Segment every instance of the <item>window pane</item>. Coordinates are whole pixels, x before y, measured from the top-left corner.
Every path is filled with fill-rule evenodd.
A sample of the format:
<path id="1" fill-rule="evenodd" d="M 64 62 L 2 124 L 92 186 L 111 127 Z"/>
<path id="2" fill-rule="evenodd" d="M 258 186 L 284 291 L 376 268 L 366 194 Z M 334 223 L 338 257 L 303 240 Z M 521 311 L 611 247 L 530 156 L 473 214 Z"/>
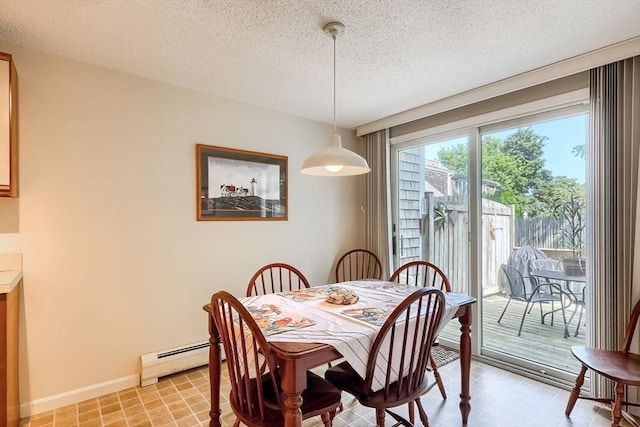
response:
<path id="1" fill-rule="evenodd" d="M 586 224 L 584 215 L 585 175 L 586 114 L 579 114 L 482 134 L 482 258 L 483 280 L 482 347 L 529 362 L 575 373 L 579 368 L 570 351 L 571 345 L 585 345 L 584 269 L 573 270 L 564 263 L 570 258 L 584 258 L 584 229 Z"/>

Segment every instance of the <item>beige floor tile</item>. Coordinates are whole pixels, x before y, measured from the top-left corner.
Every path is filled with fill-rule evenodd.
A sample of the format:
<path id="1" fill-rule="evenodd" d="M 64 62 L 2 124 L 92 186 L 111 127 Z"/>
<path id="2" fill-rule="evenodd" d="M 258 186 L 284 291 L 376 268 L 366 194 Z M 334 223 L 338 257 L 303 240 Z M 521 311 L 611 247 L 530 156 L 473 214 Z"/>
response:
<path id="1" fill-rule="evenodd" d="M 98 399 L 92 399 L 90 400 L 84 401 L 77 404 L 78 413 L 81 413 L 94 411 L 99 410 L 99 404 Z"/>
<path id="2" fill-rule="evenodd" d="M 161 379 L 156 385 L 130 389 L 71 405 L 21 420 L 20 427 L 118 427 L 207 426 L 209 419 L 209 384 L 207 367 Z M 546 385 L 494 367 L 474 361 L 472 366 L 471 401 L 472 407 L 468 427 L 608 427 L 610 423 L 610 411 L 590 402 L 579 399 L 570 418 L 565 417 L 564 412 L 569 391 Z M 436 388 L 422 398 L 423 406 L 427 412 L 431 427 L 460 427 L 458 389 L 460 381 L 458 363 L 452 363 L 439 368 L 447 389 L 448 399 L 443 400 Z M 362 406 L 349 394 L 343 393 L 344 410 L 336 416 L 333 427 L 372 427 L 375 423 L 375 410 Z M 229 388 L 228 378 L 224 378 L 221 394 L 222 426 L 232 426 L 235 419 L 228 402 Z M 322 427 L 320 418 L 305 420 L 304 427 Z M 405 416 L 408 410 L 404 404 L 395 411 Z M 387 423 L 391 423 L 391 416 L 386 416 Z M 323 366 L 317 371 L 322 375 Z"/>

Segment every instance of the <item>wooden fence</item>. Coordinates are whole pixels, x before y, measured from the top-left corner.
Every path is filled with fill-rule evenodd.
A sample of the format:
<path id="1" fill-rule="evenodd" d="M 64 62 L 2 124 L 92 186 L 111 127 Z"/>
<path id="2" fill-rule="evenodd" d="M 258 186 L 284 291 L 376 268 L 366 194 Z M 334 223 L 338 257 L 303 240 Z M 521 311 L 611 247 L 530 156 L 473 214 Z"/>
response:
<path id="1" fill-rule="evenodd" d="M 421 219 L 405 219 L 402 228 L 403 232 L 401 264 L 418 259 L 425 259 L 437 265 L 447 274 L 454 292 L 466 293 L 470 291 L 469 266 L 470 268 L 468 196 L 450 196 L 434 197 L 432 193 L 426 193 L 424 200 L 423 214 Z M 564 246 L 561 229 L 567 225 L 555 218 L 515 218 L 513 206 L 508 206 L 486 199 L 482 199 L 482 231 L 481 248 L 483 293 L 487 295 L 498 291 L 504 287 L 504 280 L 500 272 L 500 265 L 506 263 L 513 250 L 524 245 L 530 245 L 548 251 L 562 252 Z"/>
<path id="2" fill-rule="evenodd" d="M 529 245 L 539 248 L 566 248 L 566 243 L 562 238 L 562 228 L 569 226 L 559 219 L 551 217 L 539 217 L 529 218 L 519 217 L 515 219 L 515 246 L 520 247 L 520 246 Z"/>
<path id="3" fill-rule="evenodd" d="M 470 263 L 469 254 L 469 225 L 468 198 L 464 196 L 451 196 L 435 197 L 428 195 L 425 200 L 425 214 L 423 220 L 423 226 L 424 258 L 441 267 L 447 274 L 454 292 L 468 293 L 470 289 L 469 268 Z M 483 288 L 486 294 L 499 288 L 499 266 L 506 261 L 513 248 L 512 224 L 511 220 L 513 216 L 512 208 L 490 200 L 482 199 L 482 230 Z"/>

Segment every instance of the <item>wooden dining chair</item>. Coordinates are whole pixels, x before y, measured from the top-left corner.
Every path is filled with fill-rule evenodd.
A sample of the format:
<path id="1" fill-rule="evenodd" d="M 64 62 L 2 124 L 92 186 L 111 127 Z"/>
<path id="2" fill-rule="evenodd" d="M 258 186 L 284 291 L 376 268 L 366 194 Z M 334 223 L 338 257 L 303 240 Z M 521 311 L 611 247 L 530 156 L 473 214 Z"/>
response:
<path id="1" fill-rule="evenodd" d="M 375 338 L 368 358 L 366 374 L 363 379 L 347 362 L 343 362 L 325 371 L 325 378 L 337 387 L 351 394 L 364 406 L 375 408 L 378 427 L 385 427 L 385 413 L 389 413 L 399 424 L 412 425 L 410 422 L 390 409 L 414 401 L 419 409 L 420 418 L 424 426 L 429 426 L 428 418 L 419 398 L 428 390 L 429 382 L 426 374 L 432 344 L 443 317 L 445 301 L 444 293 L 440 290 L 428 288 L 418 288 L 391 312 Z M 374 389 L 377 382 L 383 385 L 379 390 Z M 404 372 L 399 379 L 397 372 Z"/>
<path id="2" fill-rule="evenodd" d="M 308 280 L 298 269 L 290 265 L 283 263 L 273 263 L 261 267 L 253 276 L 249 282 L 246 293 L 247 296 L 268 294 L 272 293 L 283 292 L 294 290 L 298 290 L 311 287 Z"/>
<path id="3" fill-rule="evenodd" d="M 409 285 L 426 287 L 430 286 L 445 292 L 451 292 L 451 286 L 447 277 L 443 271 L 436 265 L 427 261 L 420 260 L 407 263 L 401 266 L 391 274 L 390 281 Z M 430 368 L 434 375 L 437 386 L 441 394 L 443 399 L 447 398 L 446 392 L 442 378 L 438 371 L 438 364 L 433 355 L 430 355 Z M 413 406 L 409 404 L 410 414 L 413 412 Z M 435 346 L 439 345 L 436 342 Z"/>
<path id="4" fill-rule="evenodd" d="M 390 277 L 390 281 L 398 283 L 424 287 L 433 287 L 447 292 L 451 292 L 451 287 L 448 279 L 444 272 L 437 266 L 431 262 L 419 260 L 406 263 L 395 270 Z"/>
<path id="5" fill-rule="evenodd" d="M 371 251 L 364 249 L 354 249 L 343 254 L 337 263 L 335 271 L 336 282 L 341 282 L 366 279 L 382 279 L 382 264 L 376 255 Z"/>
<path id="6" fill-rule="evenodd" d="M 237 298 L 225 291 L 221 291 L 214 294 L 211 299 L 212 315 L 224 349 L 231 388 L 229 395 L 229 403 L 237 419 L 234 425 L 238 426 L 240 422 L 248 426 L 281 427 L 284 423 L 283 401 L 284 397 L 281 389 L 279 371 L 269 344 L 253 317 Z M 340 390 L 318 375 L 308 371 L 306 376 L 307 386 L 302 395 L 303 400 L 301 410 L 303 419 L 320 415 L 325 426 L 330 426 L 341 401 L 341 394 Z"/>
<path id="7" fill-rule="evenodd" d="M 287 291 L 298 290 L 311 287 L 305 276 L 299 270 L 292 266 L 284 263 L 273 263 L 264 266 L 255 273 L 249 282 L 246 293 L 247 297 Z M 327 365 L 331 368 L 331 362 Z M 342 404 L 339 409 L 342 410 Z"/>
<path id="8" fill-rule="evenodd" d="M 640 423 L 631 415 L 621 409 L 623 405 L 640 406 L 636 403 L 624 402 L 625 386 L 640 386 L 640 354 L 629 352 L 640 315 L 640 299 L 635 305 L 631 314 L 630 320 L 627 326 L 623 344 L 621 351 L 612 351 L 583 346 L 571 346 L 572 355 L 581 362 L 582 366 L 568 401 L 565 412 L 566 416 L 570 415 L 578 399 L 590 400 L 611 405 L 612 409 L 612 427 L 619 427 L 622 417 L 635 427 L 640 427 Z M 615 398 L 610 398 L 580 396 L 580 391 L 588 368 L 615 383 Z"/>

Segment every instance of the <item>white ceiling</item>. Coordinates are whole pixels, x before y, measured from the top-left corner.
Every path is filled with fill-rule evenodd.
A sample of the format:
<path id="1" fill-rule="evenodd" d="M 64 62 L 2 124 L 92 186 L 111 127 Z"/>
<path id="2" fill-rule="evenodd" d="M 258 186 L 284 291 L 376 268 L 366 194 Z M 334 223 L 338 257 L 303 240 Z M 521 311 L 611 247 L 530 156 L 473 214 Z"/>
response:
<path id="1" fill-rule="evenodd" d="M 351 128 L 486 84 L 640 35 L 640 0 L 103 0 L 0 0 L 0 42 L 46 52 L 329 123 L 333 120 L 332 40 L 321 31 L 325 23 L 339 21 L 346 25 L 346 33 L 337 40 L 337 125 Z"/>

